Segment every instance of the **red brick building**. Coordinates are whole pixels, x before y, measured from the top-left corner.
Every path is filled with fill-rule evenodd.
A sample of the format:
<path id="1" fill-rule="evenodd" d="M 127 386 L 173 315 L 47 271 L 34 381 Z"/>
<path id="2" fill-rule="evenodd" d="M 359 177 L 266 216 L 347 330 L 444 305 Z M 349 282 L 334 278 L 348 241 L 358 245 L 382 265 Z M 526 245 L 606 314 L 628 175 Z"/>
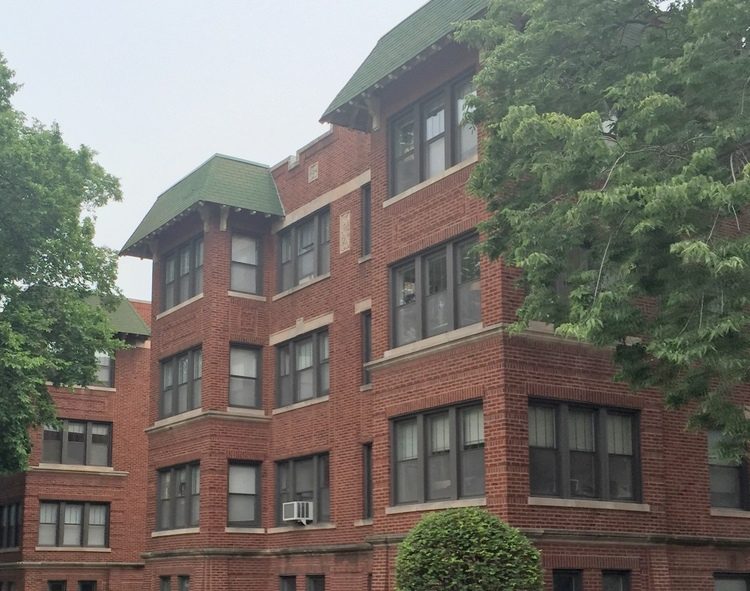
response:
<path id="1" fill-rule="evenodd" d="M 609 352 L 558 338 L 542 323 L 513 338 L 503 332 L 521 301 L 512 269 L 474 256 L 475 227 L 486 215 L 482 202 L 467 195 L 465 183 L 477 159 L 476 132 L 462 121 L 463 104 L 478 66 L 478 55 L 450 40 L 453 23 L 480 14 L 486 0 L 433 0 L 383 37 L 322 117 L 333 128 L 273 168 L 217 154 L 159 197 L 122 252 L 154 260 L 150 347 L 118 353 L 116 398 L 129 406 L 121 420 L 93 409 L 87 417 L 65 407 L 84 400 L 57 398 L 62 417 L 112 422 L 112 468 L 129 476 L 71 474 L 43 469 L 35 455 L 29 473 L 5 481 L 0 504 L 22 506 L 21 542 L 0 554 L 0 581 L 13 580 L 31 590 L 53 589 L 46 581 L 67 579 L 67 590 L 80 589 L 79 580 L 97 581 L 97 589 L 305 591 L 391 590 L 398 543 L 424 512 L 455 506 L 482 506 L 526 532 L 543 552 L 546 587 L 555 591 L 750 590 L 750 499 L 746 469 L 717 460 L 706 434 L 685 432 L 685 415 L 664 410 L 658 393 L 635 394 L 613 380 Z M 72 499 L 109 504 L 109 554 L 60 554 L 38 546 L 45 530 L 39 503 Z"/>

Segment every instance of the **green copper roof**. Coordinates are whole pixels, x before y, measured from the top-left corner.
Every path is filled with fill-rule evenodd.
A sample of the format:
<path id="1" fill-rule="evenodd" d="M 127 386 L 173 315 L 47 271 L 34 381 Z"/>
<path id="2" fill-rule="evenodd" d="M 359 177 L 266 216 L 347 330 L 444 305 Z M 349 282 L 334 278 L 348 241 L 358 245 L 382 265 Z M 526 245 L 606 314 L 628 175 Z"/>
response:
<path id="1" fill-rule="evenodd" d="M 123 299 L 116 309 L 108 314 L 111 323 L 113 327 L 118 334 L 128 334 L 149 337 L 151 333 L 150 329 L 146 323 L 136 311 L 129 300 Z"/>
<path id="2" fill-rule="evenodd" d="M 140 254 L 144 252 L 142 241 L 181 214 L 188 211 L 201 202 L 215 203 L 277 216 L 284 216 L 283 209 L 269 166 L 259 164 L 223 155 L 218 153 L 159 196 L 154 204 L 121 250 L 121 254 Z"/>
<path id="3" fill-rule="evenodd" d="M 455 24 L 477 15 L 489 5 L 489 0 L 431 0 L 399 24 L 379 40 L 376 46 L 322 115 L 321 120 L 342 124 L 335 115 L 337 111 L 408 62 L 455 30 Z"/>

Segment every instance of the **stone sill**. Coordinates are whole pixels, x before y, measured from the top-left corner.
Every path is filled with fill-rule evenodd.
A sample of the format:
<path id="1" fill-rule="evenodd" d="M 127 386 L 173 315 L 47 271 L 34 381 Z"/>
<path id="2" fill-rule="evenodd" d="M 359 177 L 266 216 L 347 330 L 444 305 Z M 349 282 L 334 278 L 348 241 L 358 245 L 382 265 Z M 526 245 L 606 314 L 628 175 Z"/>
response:
<path id="1" fill-rule="evenodd" d="M 262 302 L 267 302 L 267 297 L 265 296 L 230 290 L 228 290 L 227 295 L 230 297 L 234 297 L 242 299 L 245 299 Z"/>
<path id="2" fill-rule="evenodd" d="M 478 162 L 478 154 L 477 154 L 459 163 L 428 179 L 419 183 L 384 201 L 381 207 L 386 208 L 424 189 L 435 183 L 444 179 L 474 163 Z"/>
<path id="3" fill-rule="evenodd" d="M 651 508 L 649 504 L 636 503 L 630 502 L 619 502 L 595 500 L 571 499 L 540 497 L 528 497 L 528 505 L 533 506 L 540 506 L 564 508 L 576 508 L 606 510 L 612 510 L 634 512 L 650 512 Z"/>
<path id="4" fill-rule="evenodd" d="M 318 404 L 324 403 L 329 401 L 329 395 L 325 395 L 289 405 L 283 407 L 277 408 L 272 410 L 272 415 L 276 415 L 311 406 Z"/>
<path id="5" fill-rule="evenodd" d="M 22 551 L 20 547 L 14 547 L 10 548 L 6 548 L 0 549 L 0 554 L 4 554 L 15 553 Z"/>
<path id="6" fill-rule="evenodd" d="M 85 474 L 89 475 L 122 477 L 130 475 L 128 471 L 115 471 L 112 467 L 79 465 L 41 463 L 37 466 L 28 467 L 30 472 L 48 472 Z"/>
<path id="7" fill-rule="evenodd" d="M 373 388 L 373 384 L 371 383 L 367 383 L 369 384 L 364 384 L 360 386 L 359 390 L 361 391 L 359 392 L 364 392 L 371 391 Z"/>
<path id="8" fill-rule="evenodd" d="M 369 518 L 370 519 L 363 519 L 355 521 L 353 524 L 354 527 L 360 527 L 371 526 L 373 523 L 373 519 Z"/>
<path id="9" fill-rule="evenodd" d="M 270 534 L 274 534 L 312 530 L 325 530 L 336 529 L 336 525 L 333 523 L 318 523 L 304 526 L 303 525 L 285 526 L 274 527 L 266 529 L 266 533 Z"/>
<path id="10" fill-rule="evenodd" d="M 43 552 L 76 552 L 99 553 L 110 553 L 112 552 L 111 548 L 103 548 L 81 547 L 56 547 L 40 546 L 36 546 L 34 551 Z"/>
<path id="11" fill-rule="evenodd" d="M 452 508 L 456 508 L 480 506 L 486 506 L 487 502 L 484 496 L 475 498 L 452 500 L 430 502 L 398 505 L 386 507 L 385 512 L 386 515 L 398 514 L 412 512 L 418 512 L 440 510 Z"/>
<path id="12" fill-rule="evenodd" d="M 153 425 L 145 429 L 145 433 L 151 433 L 164 431 L 179 426 L 205 419 L 215 419 L 264 422 L 271 419 L 262 409 L 256 409 L 233 407 L 227 407 L 227 411 L 195 409 L 186 412 L 179 415 L 158 421 Z"/>
<path id="13" fill-rule="evenodd" d="M 193 527 L 191 528 L 186 528 L 169 530 L 159 531 L 154 531 L 150 534 L 152 538 L 164 537 L 184 535 L 195 534 L 200 534 L 200 527 Z"/>
<path id="14" fill-rule="evenodd" d="M 201 407 L 178 414 L 155 421 L 153 425 L 145 430 L 148 431 L 179 424 L 199 416 L 204 412 Z"/>
<path id="15" fill-rule="evenodd" d="M 750 519 L 750 511 L 743 510 L 739 509 L 725 508 L 710 508 L 710 515 L 714 517 L 722 517 L 733 518 Z"/>
<path id="16" fill-rule="evenodd" d="M 367 254 L 358 258 L 358 264 L 362 264 L 363 263 L 371 260 L 372 256 L 371 254 Z"/>
<path id="17" fill-rule="evenodd" d="M 266 529 L 261 527 L 225 527 L 224 532 L 234 534 L 266 534 Z"/>
<path id="18" fill-rule="evenodd" d="M 326 279 L 330 278 L 330 272 L 325 274 L 321 275 L 305 280 L 301 283 L 291 288 L 272 296 L 272 301 L 274 302 L 287 296 L 297 292 L 305 288 L 320 282 Z"/>
<path id="19" fill-rule="evenodd" d="M 156 321 L 191 304 L 203 298 L 204 293 L 200 293 L 160 313 L 156 317 Z"/>

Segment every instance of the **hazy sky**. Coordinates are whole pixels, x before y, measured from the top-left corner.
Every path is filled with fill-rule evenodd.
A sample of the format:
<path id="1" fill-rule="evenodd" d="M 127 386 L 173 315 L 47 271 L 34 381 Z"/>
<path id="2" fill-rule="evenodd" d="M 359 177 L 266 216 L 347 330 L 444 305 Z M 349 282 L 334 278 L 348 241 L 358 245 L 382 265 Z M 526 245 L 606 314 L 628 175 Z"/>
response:
<path id="1" fill-rule="evenodd" d="M 15 107 L 46 124 L 57 120 L 69 145 L 86 144 L 97 151 L 100 164 L 120 178 L 125 198 L 98 211 L 97 242 L 119 250 L 160 193 L 216 152 L 274 165 L 327 129 L 317 119 L 381 36 L 427 0 L 34 0 L 10 0 L 4 3 L 0 25 L 0 48 L 23 87 L 15 97 Z M 150 262 L 123 256 L 121 260 L 119 285 L 128 297 L 150 299 Z"/>

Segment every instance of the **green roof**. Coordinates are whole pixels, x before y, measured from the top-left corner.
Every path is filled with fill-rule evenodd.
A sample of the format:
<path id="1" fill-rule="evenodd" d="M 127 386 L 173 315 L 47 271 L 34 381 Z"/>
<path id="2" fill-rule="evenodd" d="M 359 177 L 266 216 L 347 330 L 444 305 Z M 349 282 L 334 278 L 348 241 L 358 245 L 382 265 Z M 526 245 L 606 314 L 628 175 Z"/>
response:
<path id="1" fill-rule="evenodd" d="M 276 186 L 268 166 L 219 154 L 216 154 L 196 169 L 159 196 L 154 204 L 121 250 L 121 254 L 146 255 L 143 240 L 158 231 L 181 214 L 185 213 L 201 202 L 214 203 L 277 216 L 284 216 L 283 209 Z"/>
<path id="2" fill-rule="evenodd" d="M 129 300 L 123 299 L 115 310 L 107 313 L 113 327 L 118 334 L 125 334 L 149 337 L 151 333 L 150 328 L 137 312 Z"/>
<path id="3" fill-rule="evenodd" d="M 344 125 L 345 118 L 336 116 L 336 112 L 344 108 L 352 101 L 439 41 L 454 31 L 458 22 L 470 19 L 488 7 L 490 0 L 431 0 L 399 24 L 379 40 L 376 46 L 322 115 L 322 120 Z"/>

